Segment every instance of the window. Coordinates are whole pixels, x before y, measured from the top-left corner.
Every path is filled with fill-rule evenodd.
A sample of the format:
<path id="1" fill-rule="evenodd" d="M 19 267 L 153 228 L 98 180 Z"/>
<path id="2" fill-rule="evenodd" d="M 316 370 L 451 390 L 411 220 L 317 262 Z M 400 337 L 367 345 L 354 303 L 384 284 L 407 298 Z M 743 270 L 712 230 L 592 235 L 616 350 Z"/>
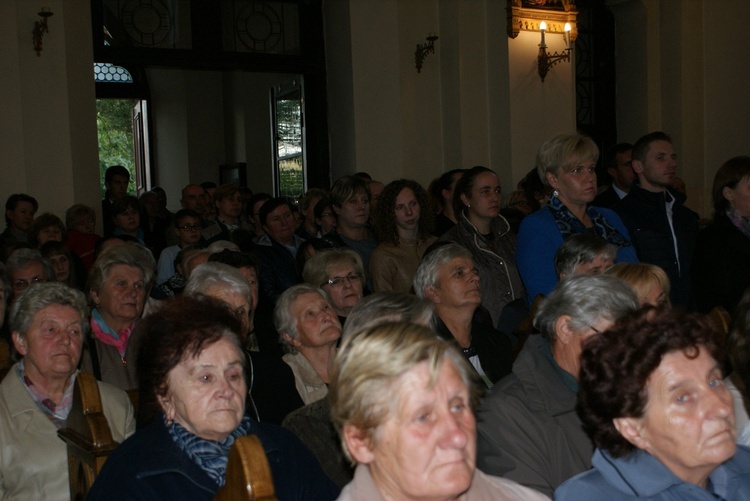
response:
<path id="1" fill-rule="evenodd" d="M 298 200 L 306 190 L 305 167 L 305 140 L 303 88 L 301 84 L 301 78 L 296 78 L 274 87 L 271 92 L 271 96 L 273 115 L 273 130 L 275 160 L 274 164 L 276 192 L 277 196 L 288 196 Z"/>

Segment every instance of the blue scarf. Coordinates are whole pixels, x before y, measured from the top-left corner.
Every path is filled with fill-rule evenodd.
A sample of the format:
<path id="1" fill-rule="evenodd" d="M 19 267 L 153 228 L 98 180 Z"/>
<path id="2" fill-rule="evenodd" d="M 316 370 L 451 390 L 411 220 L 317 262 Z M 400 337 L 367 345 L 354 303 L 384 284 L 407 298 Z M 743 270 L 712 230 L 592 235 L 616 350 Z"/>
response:
<path id="1" fill-rule="evenodd" d="M 547 203 L 547 205 L 564 240 L 568 237 L 572 235 L 585 233 L 592 230 L 595 234 L 599 236 L 609 243 L 614 245 L 619 248 L 630 246 L 630 242 L 611 225 L 599 211 L 594 208 L 589 206 L 586 211 L 593 224 L 590 230 L 585 227 L 582 221 L 575 216 L 556 196 L 552 196 Z"/>
<path id="2" fill-rule="evenodd" d="M 188 431 L 177 422 L 173 422 L 171 426 L 166 423 L 166 416 L 163 415 L 169 434 L 179 448 L 198 466 L 221 487 L 225 482 L 225 475 L 229 452 L 236 439 L 249 433 L 252 426 L 251 420 L 246 415 L 242 420 L 239 426 L 222 441 L 218 442 L 199 437 Z"/>

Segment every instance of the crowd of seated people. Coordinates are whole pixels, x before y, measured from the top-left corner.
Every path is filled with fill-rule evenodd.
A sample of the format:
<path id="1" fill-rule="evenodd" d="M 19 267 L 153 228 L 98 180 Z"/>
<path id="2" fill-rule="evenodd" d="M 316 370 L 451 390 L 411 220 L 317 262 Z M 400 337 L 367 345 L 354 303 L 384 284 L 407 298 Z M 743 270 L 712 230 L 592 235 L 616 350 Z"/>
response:
<path id="1" fill-rule="evenodd" d="M 677 165 L 669 135 L 653 132 L 633 143 L 633 162 L 622 161 L 624 144 L 615 153 L 618 169 L 633 168 L 633 185 L 611 209 L 596 207 L 598 146 L 582 134 L 559 134 L 540 145 L 536 165 L 504 205 L 499 174 L 485 166 L 452 170 L 434 181 L 433 197 L 416 180 L 375 181 L 364 173 L 341 177 L 328 190 L 312 188 L 297 202 L 231 185 L 189 184 L 182 190 L 181 209 L 171 213 L 162 189 L 129 196 L 127 171 L 113 166 L 105 175 L 104 236 L 97 235 L 95 210 L 76 203 L 60 220 L 29 194 L 13 194 L 6 202 L 6 229 L 0 236 L 0 417 L 0 498 L 68 499 L 66 455 L 55 431 L 65 427 L 78 370 L 90 371 L 98 381 L 117 447 L 94 486 L 91 499 L 210 499 L 224 483 L 230 447 L 241 434 L 258 434 L 269 461 L 279 499 L 336 499 L 376 499 L 483 499 L 506 499 L 689 498 L 692 489 L 723 499 L 750 499 L 750 458 L 747 445 L 747 344 L 750 274 L 750 157 L 735 157 L 719 167 L 713 185 L 714 220 L 698 233 L 681 193 L 670 186 Z M 701 313 L 718 306 L 734 319 L 728 341 L 717 335 Z M 659 398 L 677 383 L 691 389 L 675 397 L 696 402 L 681 414 Z M 637 196 L 652 204 L 650 220 L 632 200 Z M 708 455 L 698 468 L 690 461 Z"/>

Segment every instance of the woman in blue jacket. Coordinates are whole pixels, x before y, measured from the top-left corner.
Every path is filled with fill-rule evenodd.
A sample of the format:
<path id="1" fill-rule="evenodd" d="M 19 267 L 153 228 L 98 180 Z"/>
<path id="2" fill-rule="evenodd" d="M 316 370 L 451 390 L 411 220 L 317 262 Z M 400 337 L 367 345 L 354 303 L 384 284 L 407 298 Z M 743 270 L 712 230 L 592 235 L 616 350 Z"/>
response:
<path id="1" fill-rule="evenodd" d="M 595 167 L 599 154 L 598 148 L 591 138 L 578 134 L 561 134 L 550 139 L 541 146 L 537 154 L 536 163 L 541 180 L 554 191 L 546 206 L 523 219 L 518 234 L 516 253 L 517 266 L 531 302 L 538 294 L 546 295 L 553 290 L 558 280 L 554 269 L 554 257 L 558 248 L 568 236 L 588 232 L 598 235 L 618 248 L 617 262 L 638 262 L 637 257 L 626 228 L 617 214 L 609 209 L 589 207 L 597 192 Z"/>
<path id="2" fill-rule="evenodd" d="M 750 449 L 737 445 L 732 395 L 724 383 L 722 371 L 724 352 L 716 342 L 713 330 L 699 314 L 688 314 L 668 308 L 656 309 L 647 307 L 621 318 L 614 327 L 588 340 L 582 352 L 577 411 L 586 432 L 596 446 L 591 469 L 568 480 L 555 491 L 555 500 L 597 500 L 620 501 L 642 499 L 655 501 L 678 500 L 750 500 Z"/>

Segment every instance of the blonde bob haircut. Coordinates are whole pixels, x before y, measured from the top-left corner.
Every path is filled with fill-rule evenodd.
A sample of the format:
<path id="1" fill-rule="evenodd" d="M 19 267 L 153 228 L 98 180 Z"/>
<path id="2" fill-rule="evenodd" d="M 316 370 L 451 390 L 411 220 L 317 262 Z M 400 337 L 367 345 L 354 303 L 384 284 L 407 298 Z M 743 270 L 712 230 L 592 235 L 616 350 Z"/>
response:
<path id="1" fill-rule="evenodd" d="M 666 297 L 666 305 L 672 306 L 669 299 L 670 287 L 670 282 L 668 277 L 661 267 L 652 264 L 642 263 L 619 263 L 609 268 L 605 273 L 620 279 L 632 288 L 636 294 L 639 302 L 642 306 L 644 299 L 656 284 L 660 286 Z"/>
<path id="2" fill-rule="evenodd" d="M 319 251 L 308 259 L 303 269 L 302 275 L 304 282 L 315 287 L 321 287 L 328 284 L 330 270 L 335 267 L 351 265 L 356 273 L 364 280 L 365 276 L 362 260 L 358 253 L 351 249 L 345 248 L 336 248 L 332 249 L 326 249 Z"/>
<path id="3" fill-rule="evenodd" d="M 394 384 L 402 376 L 415 368 L 420 362 L 428 362 L 430 377 L 430 385 L 434 385 L 438 378 L 442 363 L 445 359 L 452 364 L 468 389 L 472 408 L 478 403 L 478 386 L 475 380 L 475 373 L 461 353 L 447 341 L 441 338 L 432 330 L 423 326 L 405 322 L 381 324 L 352 334 L 344 340 L 334 360 L 328 396 L 332 419 L 340 436 L 343 450 L 350 461 L 355 462 L 347 448 L 343 430 L 345 426 L 353 426 L 362 433 L 371 445 L 378 440 L 378 428 L 395 412 L 402 398 L 407 398 L 405 394 L 393 395 Z"/>
<path id="4" fill-rule="evenodd" d="M 590 137 L 579 134 L 559 134 L 546 141 L 538 150 L 536 158 L 536 166 L 539 176 L 546 187 L 550 187 L 546 174 L 550 173 L 556 176 L 562 171 L 566 173 L 587 160 L 596 163 L 599 157 L 599 150 L 596 144 Z"/>

